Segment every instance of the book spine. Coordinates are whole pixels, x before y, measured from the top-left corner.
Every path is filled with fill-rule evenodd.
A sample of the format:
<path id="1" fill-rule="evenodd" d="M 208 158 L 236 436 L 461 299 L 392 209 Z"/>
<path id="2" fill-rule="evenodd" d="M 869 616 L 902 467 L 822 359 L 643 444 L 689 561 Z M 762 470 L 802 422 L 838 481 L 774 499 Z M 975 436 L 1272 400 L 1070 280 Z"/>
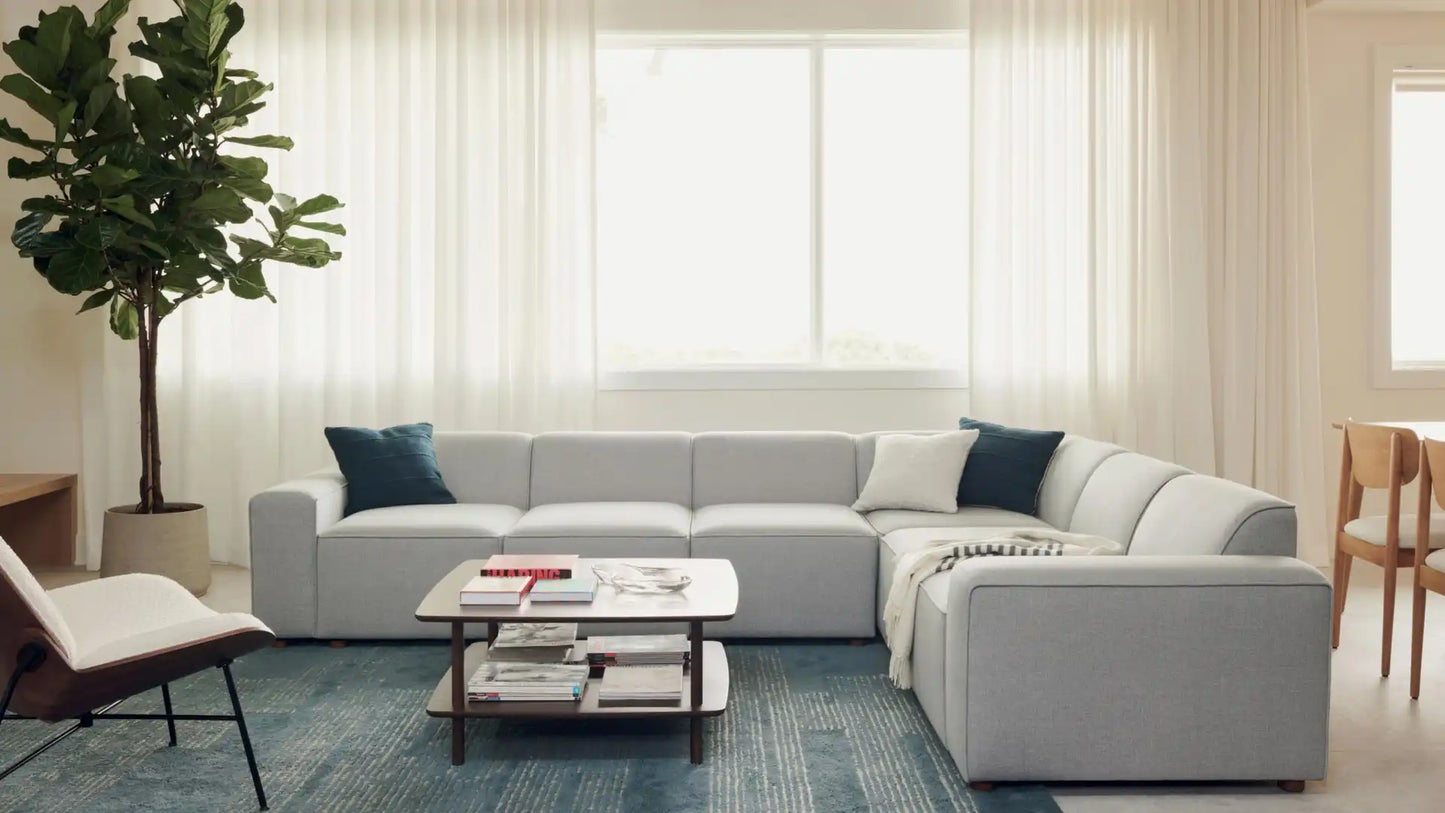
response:
<path id="1" fill-rule="evenodd" d="M 507 577 L 530 576 L 538 580 L 559 580 L 572 578 L 573 571 L 569 568 L 531 569 L 503 568 L 491 568 L 483 567 L 480 575 L 490 577 Z"/>

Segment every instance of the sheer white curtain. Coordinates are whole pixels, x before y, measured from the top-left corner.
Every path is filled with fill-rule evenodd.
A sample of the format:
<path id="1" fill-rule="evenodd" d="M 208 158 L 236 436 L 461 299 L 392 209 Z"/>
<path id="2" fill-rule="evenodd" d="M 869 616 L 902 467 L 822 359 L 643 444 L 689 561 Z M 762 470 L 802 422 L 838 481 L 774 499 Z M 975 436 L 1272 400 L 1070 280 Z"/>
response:
<path id="1" fill-rule="evenodd" d="M 972 412 L 982 417 L 1067 429 L 1107 439 L 1285 496 L 1300 505 L 1301 554 L 1324 561 L 1324 507 L 1315 276 L 1312 248 L 1304 0 L 1190 0 L 1171 4 L 1146 0 L 973 0 L 973 177 Z"/>
<path id="2" fill-rule="evenodd" d="M 592 260 L 593 26 L 590 0 L 249 0 L 247 27 L 231 45 L 233 65 L 256 70 L 277 87 L 249 132 L 287 134 L 297 142 L 293 152 L 256 151 L 270 161 L 273 187 L 302 198 L 326 191 L 348 204 L 334 215 L 350 233 L 333 241 L 345 258 L 323 270 L 271 265 L 266 272 L 278 304 L 214 296 L 190 303 L 163 327 L 160 386 L 166 497 L 209 506 L 214 560 L 247 563 L 246 500 L 263 487 L 332 463 L 322 427 L 430 421 L 442 429 L 552 429 L 590 426 L 594 391 Z M 100 513 L 106 505 L 134 501 L 136 413 L 133 348 L 108 337 L 99 344 L 84 392 L 89 562 L 98 563 Z M 162 1 L 151 16 L 171 16 L 175 7 Z"/>

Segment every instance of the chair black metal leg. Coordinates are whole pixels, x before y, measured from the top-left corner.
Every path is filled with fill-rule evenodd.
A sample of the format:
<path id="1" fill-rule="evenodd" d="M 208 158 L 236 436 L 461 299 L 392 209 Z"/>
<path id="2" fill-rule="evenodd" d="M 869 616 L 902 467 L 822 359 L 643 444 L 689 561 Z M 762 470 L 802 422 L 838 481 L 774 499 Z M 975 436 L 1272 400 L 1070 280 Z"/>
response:
<path id="1" fill-rule="evenodd" d="M 161 688 L 166 718 L 168 724 L 169 738 L 169 746 L 173 747 L 177 745 L 177 737 L 174 713 L 170 694 L 168 684 L 162 684 Z"/>
<path id="2" fill-rule="evenodd" d="M 230 668 L 230 662 L 226 661 L 219 665 L 224 674 L 235 717 L 239 730 L 260 809 L 264 811 L 269 809 L 239 699 Z"/>
<path id="3" fill-rule="evenodd" d="M 59 734 L 48 740 L 11 765 L 0 772 L 0 780 L 4 779 L 48 750 L 81 729 L 88 726 L 82 721 L 78 721 Z"/>

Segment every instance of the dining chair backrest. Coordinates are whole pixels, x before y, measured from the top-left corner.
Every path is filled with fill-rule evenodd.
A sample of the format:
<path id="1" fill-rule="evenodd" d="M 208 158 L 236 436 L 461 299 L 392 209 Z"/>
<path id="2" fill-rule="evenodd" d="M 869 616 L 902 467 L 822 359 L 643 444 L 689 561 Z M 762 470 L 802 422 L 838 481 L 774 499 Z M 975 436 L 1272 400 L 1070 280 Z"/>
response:
<path id="1" fill-rule="evenodd" d="M 1419 440 L 1415 432 L 1406 428 L 1346 421 L 1344 428 L 1349 469 L 1354 481 L 1365 488 L 1386 489 L 1391 487 L 1393 475 L 1397 472 L 1400 486 L 1412 482 L 1418 473 L 1420 448 Z"/>
<path id="2" fill-rule="evenodd" d="M 43 633 L 60 656 L 68 662 L 76 648 L 75 640 L 57 607 L 15 552 L 4 540 L 0 538 L 0 648 L 0 661 L 6 661 L 5 666 L 9 666 L 25 637 L 37 631 Z"/>
<path id="3" fill-rule="evenodd" d="M 1421 443 L 1423 452 L 1421 462 L 1421 466 L 1429 478 L 1431 490 L 1435 501 L 1440 506 L 1445 507 L 1445 441 L 1426 438 Z"/>

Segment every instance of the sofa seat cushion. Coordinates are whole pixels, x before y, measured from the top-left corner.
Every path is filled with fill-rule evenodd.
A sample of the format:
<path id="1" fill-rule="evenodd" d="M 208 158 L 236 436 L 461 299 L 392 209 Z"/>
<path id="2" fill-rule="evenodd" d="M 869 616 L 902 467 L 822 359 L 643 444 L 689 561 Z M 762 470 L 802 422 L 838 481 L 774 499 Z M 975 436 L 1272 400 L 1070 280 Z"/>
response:
<path id="1" fill-rule="evenodd" d="M 956 513 L 942 513 L 907 510 L 880 510 L 871 512 L 866 515 L 868 521 L 881 536 L 901 529 L 918 528 L 985 527 L 995 528 L 1022 527 L 1051 527 L 1044 521 L 1034 516 L 992 507 L 969 506 L 960 508 Z"/>
<path id="2" fill-rule="evenodd" d="M 738 503 L 704 506 L 695 512 L 692 523 L 692 537 L 755 537 L 830 536 L 873 537 L 877 535 L 870 524 L 848 506 L 831 504 L 795 503 Z"/>
<path id="3" fill-rule="evenodd" d="M 877 590 L 876 601 L 878 629 L 883 630 L 882 616 L 892 584 L 898 558 L 904 554 L 924 547 L 935 541 L 965 541 L 981 539 L 1000 534 L 1021 526 L 906 528 L 890 532 L 882 536 L 878 554 Z M 932 599 L 942 601 L 941 607 L 946 609 L 947 595 L 946 579 L 948 574 L 944 572 L 930 577 L 921 585 L 921 590 L 943 590 Z M 929 588 L 930 583 L 943 578 L 945 583 Z"/>
<path id="4" fill-rule="evenodd" d="M 320 533 L 322 538 L 495 538 L 507 534 L 522 515 L 521 510 L 509 505 L 459 503 L 450 504 L 393 506 L 366 510 L 347 516 Z"/>
<path id="5" fill-rule="evenodd" d="M 1388 522 L 1385 515 L 1359 517 L 1344 525 L 1344 532 L 1348 535 L 1372 545 L 1385 546 L 1386 542 Z M 1416 548 L 1417 526 L 1417 514 L 1401 514 L 1399 521 L 1399 547 L 1406 549 Z M 1430 515 L 1429 542 L 1429 549 L 1445 548 L 1445 514 L 1434 513 Z"/>
<path id="6" fill-rule="evenodd" d="M 690 510 L 682 505 L 663 502 L 579 502 L 538 505 L 525 513 L 507 535 L 514 538 L 539 537 L 603 537 L 688 538 L 692 518 Z"/>

